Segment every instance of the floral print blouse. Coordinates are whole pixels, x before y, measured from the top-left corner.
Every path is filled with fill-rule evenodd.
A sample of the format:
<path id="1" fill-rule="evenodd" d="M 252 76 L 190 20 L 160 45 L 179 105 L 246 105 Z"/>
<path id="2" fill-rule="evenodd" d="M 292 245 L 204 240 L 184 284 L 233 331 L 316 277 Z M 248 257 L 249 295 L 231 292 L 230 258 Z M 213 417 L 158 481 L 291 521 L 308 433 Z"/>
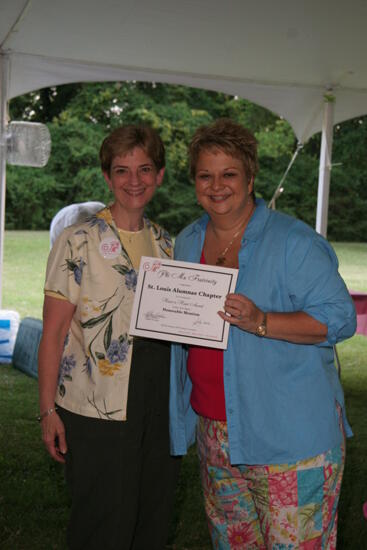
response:
<path id="1" fill-rule="evenodd" d="M 80 415 L 111 420 L 126 420 L 126 413 L 129 376 L 131 363 L 133 340 L 128 334 L 137 278 L 137 274 L 121 241 L 109 208 L 105 208 L 85 222 L 66 228 L 52 248 L 48 261 L 45 286 L 45 293 L 56 294 L 74 304 L 76 308 L 65 342 L 60 367 L 56 403 L 64 408 Z M 172 257 L 172 243 L 168 233 L 144 217 L 144 222 L 151 239 L 155 256 L 163 258 Z"/>

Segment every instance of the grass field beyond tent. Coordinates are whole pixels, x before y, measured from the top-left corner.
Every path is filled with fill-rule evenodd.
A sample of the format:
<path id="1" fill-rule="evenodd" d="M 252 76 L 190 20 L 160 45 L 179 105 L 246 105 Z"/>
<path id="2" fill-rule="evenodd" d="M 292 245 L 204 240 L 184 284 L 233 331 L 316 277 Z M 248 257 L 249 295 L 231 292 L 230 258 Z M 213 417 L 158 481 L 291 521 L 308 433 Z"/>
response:
<path id="1" fill-rule="evenodd" d="M 10 366 L 2 365 L 0 369 L 0 549 L 5 550 L 65 550 L 65 527 L 68 513 L 69 497 L 64 485 L 62 467 L 48 458 L 40 440 L 40 428 L 35 419 L 38 410 L 36 381 L 15 370 Z M 367 523 L 362 514 L 362 505 L 367 499 L 367 338 L 358 335 L 338 346 L 342 367 L 342 380 L 346 396 L 348 416 L 355 435 L 347 444 L 347 459 L 340 506 L 338 550 L 362 550 L 367 547 Z M 47 232 L 23 232 L 8 232 L 5 239 L 4 290 L 3 309 L 17 309 L 21 316 L 41 317 L 42 289 L 46 261 L 49 248 Z M 204 516 L 196 456 L 193 449 L 184 460 L 179 483 L 168 548 L 179 550 L 191 549 L 202 550 L 209 549 L 210 545 Z M 336 243 L 335 247 L 341 266 L 340 270 L 350 288 L 367 292 L 367 244 Z"/>

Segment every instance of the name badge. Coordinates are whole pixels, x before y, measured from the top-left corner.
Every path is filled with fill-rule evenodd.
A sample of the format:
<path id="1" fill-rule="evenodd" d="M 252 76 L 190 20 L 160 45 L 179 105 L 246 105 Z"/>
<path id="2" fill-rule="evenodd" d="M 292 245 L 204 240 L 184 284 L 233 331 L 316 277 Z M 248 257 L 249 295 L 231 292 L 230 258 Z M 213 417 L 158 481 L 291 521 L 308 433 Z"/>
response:
<path id="1" fill-rule="evenodd" d="M 106 259 L 111 259 L 115 258 L 119 256 L 121 252 L 121 245 L 119 241 L 115 238 L 111 237 L 110 238 L 106 238 L 102 240 L 99 246 L 99 251 L 102 256 Z"/>

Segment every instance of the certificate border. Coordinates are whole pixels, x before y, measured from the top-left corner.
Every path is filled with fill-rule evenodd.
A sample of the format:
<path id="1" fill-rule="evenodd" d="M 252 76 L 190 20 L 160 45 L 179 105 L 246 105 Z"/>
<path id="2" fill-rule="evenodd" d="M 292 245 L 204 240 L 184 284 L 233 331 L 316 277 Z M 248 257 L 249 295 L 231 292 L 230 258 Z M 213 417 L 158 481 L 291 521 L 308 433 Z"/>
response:
<path id="1" fill-rule="evenodd" d="M 225 334 L 225 322 L 226 321 L 222 320 L 223 324 L 222 329 L 222 334 L 220 339 L 214 338 L 203 337 L 195 336 L 188 336 L 183 334 L 179 334 L 172 332 L 142 328 L 138 326 L 139 319 L 140 307 L 144 289 L 144 284 L 147 273 L 148 272 L 144 272 L 141 287 L 135 322 L 133 328 L 141 332 L 155 333 L 157 334 L 168 335 L 180 338 L 189 338 L 193 340 L 201 340 L 206 342 L 210 342 L 223 343 Z M 192 271 L 197 271 L 202 272 L 211 273 L 215 272 L 229 277 L 229 283 L 227 293 L 229 292 L 234 277 L 233 273 L 228 273 L 219 270 L 221 269 L 210 270 L 203 268 L 204 269 L 190 267 L 185 268 Z M 178 269 L 185 269 L 184 266 L 177 266 L 170 264 L 165 263 L 161 263 L 162 266 L 171 269 L 173 268 Z"/>

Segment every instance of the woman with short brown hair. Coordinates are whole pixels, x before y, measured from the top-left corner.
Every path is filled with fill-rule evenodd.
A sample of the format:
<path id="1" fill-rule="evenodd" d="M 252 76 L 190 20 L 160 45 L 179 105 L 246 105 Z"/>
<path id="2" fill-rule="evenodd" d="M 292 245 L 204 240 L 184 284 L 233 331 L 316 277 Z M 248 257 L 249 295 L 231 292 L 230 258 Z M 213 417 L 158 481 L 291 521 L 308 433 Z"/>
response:
<path id="1" fill-rule="evenodd" d="M 140 259 L 142 255 L 169 258 L 172 253 L 171 239 L 165 231 L 144 216 L 144 209 L 162 183 L 164 174 L 164 147 L 159 135 L 152 128 L 131 125 L 115 129 L 104 141 L 100 153 L 102 171 L 107 184 L 114 196 L 113 203 L 86 221 L 65 229 L 52 248 L 48 261 L 45 290 L 43 334 L 39 351 L 39 373 L 40 419 L 44 443 L 52 458 L 66 464 L 66 477 L 71 490 L 72 504 L 68 535 L 68 546 L 73 550 L 129 550 L 162 549 L 165 545 L 179 462 L 169 456 L 168 413 L 169 363 L 170 347 L 168 343 L 155 340 L 131 338 L 128 333 Z"/>

